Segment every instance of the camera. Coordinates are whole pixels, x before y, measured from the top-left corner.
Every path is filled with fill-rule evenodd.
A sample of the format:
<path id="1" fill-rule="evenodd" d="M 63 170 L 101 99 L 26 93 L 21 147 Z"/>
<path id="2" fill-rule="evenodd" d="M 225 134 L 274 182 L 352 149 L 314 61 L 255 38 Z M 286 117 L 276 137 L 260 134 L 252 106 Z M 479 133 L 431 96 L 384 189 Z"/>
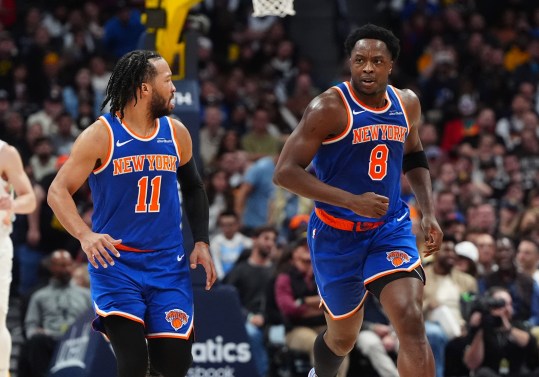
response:
<path id="1" fill-rule="evenodd" d="M 478 311 L 482 313 L 481 326 L 482 328 L 495 329 L 503 326 L 503 322 L 501 317 L 492 315 L 491 310 L 502 308 L 506 305 L 505 300 L 491 297 L 480 297 L 475 300 L 474 305 L 472 312 Z"/>

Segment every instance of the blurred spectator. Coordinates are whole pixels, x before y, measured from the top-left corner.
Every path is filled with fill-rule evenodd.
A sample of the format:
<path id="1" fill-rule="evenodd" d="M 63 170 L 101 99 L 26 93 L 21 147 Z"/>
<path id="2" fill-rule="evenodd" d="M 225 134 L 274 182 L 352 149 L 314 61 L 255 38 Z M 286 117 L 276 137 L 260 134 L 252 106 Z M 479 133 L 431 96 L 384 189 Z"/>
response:
<path id="1" fill-rule="evenodd" d="M 235 152 L 242 149 L 240 143 L 240 139 L 237 131 L 233 129 L 230 129 L 225 131 L 224 135 L 222 137 L 218 147 L 217 152 L 214 159 L 214 163 L 217 163 L 220 158 L 224 153 Z"/>
<path id="2" fill-rule="evenodd" d="M 426 320 L 425 325 L 427 337 L 431 346 L 436 363 L 436 377 L 444 377 L 445 355 L 445 349 L 448 341 L 461 335 L 465 325 L 461 310 L 461 294 L 477 292 L 477 283 L 474 277 L 455 268 L 457 257 L 455 250 L 456 242 L 451 236 L 445 236 L 440 249 L 435 255 L 433 263 L 426 266 L 425 271 L 426 279 L 430 282 L 425 286 L 424 293 L 423 307 Z"/>
<path id="3" fill-rule="evenodd" d="M 60 113 L 64 110 L 63 106 L 62 97 L 59 91 L 54 90 L 50 92 L 48 97 L 44 100 L 42 109 L 30 115 L 27 120 L 28 125 L 35 123 L 40 123 L 43 129 L 44 135 L 51 135 L 51 133 L 56 131 L 55 119 L 57 118 Z"/>
<path id="4" fill-rule="evenodd" d="M 525 323 L 535 326 L 539 325 L 539 285 L 536 284 L 533 278 L 523 273 L 518 272 L 515 259 L 515 248 L 513 242 L 507 238 L 502 238 L 497 240 L 496 249 L 496 261 L 499 269 L 479 279 L 479 284 L 480 292 L 484 293 L 489 289 L 493 287 L 504 287 L 511 294 L 513 309 L 513 319 Z"/>
<path id="5" fill-rule="evenodd" d="M 204 166 L 205 171 L 211 168 L 218 151 L 218 149 L 225 132 L 223 125 L 223 115 L 219 106 L 215 105 L 209 105 L 205 107 L 202 127 L 200 131 L 200 153 Z"/>
<path id="6" fill-rule="evenodd" d="M 315 340 L 318 334 L 326 328 L 324 312 L 320 305 L 320 301 L 313 273 L 310 254 L 306 239 L 303 237 L 290 245 L 281 258 L 289 260 L 275 279 L 275 299 L 280 312 L 284 320 L 286 331 L 286 344 L 289 349 L 310 354 L 311 366 L 314 366 L 314 352 L 313 348 Z M 348 369 L 348 363 L 343 363 L 340 368 L 337 377 L 345 377 Z"/>
<path id="7" fill-rule="evenodd" d="M 87 264 L 78 264 L 74 267 L 72 275 L 72 280 L 74 284 L 83 288 L 90 289 L 90 283 Z"/>
<path id="8" fill-rule="evenodd" d="M 104 50 L 111 54 L 115 58 L 119 58 L 128 52 L 136 49 L 141 34 L 145 31 L 145 27 L 141 23 L 141 16 L 139 11 L 130 7 L 125 0 L 116 2 L 117 6 L 116 14 L 106 22 L 104 26 L 103 43 Z"/>
<path id="9" fill-rule="evenodd" d="M 443 222 L 450 220 L 456 219 L 463 218 L 463 216 L 458 210 L 456 200 L 456 194 L 446 187 L 443 191 L 441 191 L 436 194 L 436 205 L 435 210 L 438 221 Z M 450 171 L 451 168 L 448 166 L 444 168 L 448 170 L 448 172 L 444 174 L 447 176 L 447 181 L 449 184 L 451 177 L 452 173 Z"/>
<path id="10" fill-rule="evenodd" d="M 513 204 L 505 201 L 501 203 L 498 213 L 499 216 L 498 221 L 497 233 L 499 236 L 503 236 L 507 237 L 511 239 L 516 239 L 517 235 L 518 224 L 521 216 L 521 211 L 517 203 Z"/>
<path id="11" fill-rule="evenodd" d="M 78 118 L 79 102 L 88 102 L 92 104 L 100 104 L 104 98 L 102 95 L 100 96 L 93 90 L 91 71 L 87 68 L 84 67 L 77 70 L 73 83 L 64 87 L 62 95 L 65 109 L 72 117 L 74 119 Z M 93 113 L 95 118 L 100 113 Z"/>
<path id="12" fill-rule="evenodd" d="M 13 73 L 15 66 L 15 59 L 17 54 L 17 50 L 13 39 L 10 33 L 6 31 L 0 31 L 0 64 L 3 68 L 0 72 L 0 88 L 6 89 L 12 87 L 13 81 Z"/>
<path id="13" fill-rule="evenodd" d="M 217 221 L 219 229 L 218 233 L 211 239 L 210 248 L 218 278 L 223 279 L 226 274 L 230 271 L 241 254 L 246 250 L 251 248 L 253 243 L 252 239 L 239 232 L 239 224 L 238 217 L 234 211 L 225 211 L 219 214 Z"/>
<path id="14" fill-rule="evenodd" d="M 452 150 L 467 137 L 473 137 L 477 136 L 479 132 L 479 128 L 476 122 L 476 116 L 477 106 L 476 99 L 471 93 L 465 93 L 460 96 L 457 105 L 458 114 L 443 125 L 443 134 L 441 142 L 441 148 L 446 152 L 454 151 Z"/>
<path id="15" fill-rule="evenodd" d="M 238 260 L 236 264 L 229 273 L 225 276 L 224 283 L 233 285 L 237 288 L 242 306 L 242 310 L 246 317 L 246 329 L 250 340 L 251 350 L 259 377 L 264 377 L 268 370 L 269 365 L 268 356 L 264 344 L 265 340 L 264 329 L 265 324 L 264 311 L 264 303 L 268 283 L 271 279 L 273 272 L 273 263 L 271 258 L 275 248 L 275 241 L 277 236 L 277 232 L 274 228 L 268 227 L 260 227 L 255 230 L 253 234 L 253 246 L 247 259 L 243 260 Z"/>
<path id="16" fill-rule="evenodd" d="M 475 241 L 473 241 L 477 247 L 479 252 L 479 256 L 477 265 L 478 269 L 478 275 L 483 276 L 487 275 L 497 270 L 498 268 L 495 261 L 496 245 L 494 237 L 490 234 L 481 232 L 482 231 L 477 230 L 479 234 L 475 237 Z"/>
<path id="17" fill-rule="evenodd" d="M 515 80 L 517 85 L 525 81 L 529 81 L 536 85 L 539 84 L 539 73 L 537 69 L 539 62 L 539 37 L 535 36 L 527 45 L 527 51 L 529 58 L 526 62 L 517 67 L 514 73 Z"/>
<path id="18" fill-rule="evenodd" d="M 58 117 L 56 121 L 57 127 L 57 132 L 51 136 L 51 140 L 54 147 L 55 153 L 58 155 L 69 155 L 78 133 L 72 117 L 68 112 L 62 112 Z"/>
<path id="19" fill-rule="evenodd" d="M 57 250 L 50 255 L 48 266 L 52 276 L 48 285 L 34 292 L 31 297 L 24 321 L 24 328 L 26 340 L 22 347 L 19 362 L 17 375 L 21 377 L 43 377 L 47 375 L 49 364 L 58 341 L 81 314 L 93 308 L 89 289 L 79 286 L 72 282 L 73 262 L 70 253 L 64 250 Z"/>
<path id="20" fill-rule="evenodd" d="M 261 157 L 274 155 L 278 153 L 280 146 L 280 141 L 269 132 L 270 123 L 268 111 L 262 108 L 258 108 L 254 112 L 251 118 L 250 130 L 242 137 L 242 145 L 245 151 L 249 153 L 251 159 L 256 160 Z"/>
<path id="21" fill-rule="evenodd" d="M 69 11 L 64 33 L 63 38 L 63 54 L 64 60 L 68 60 L 70 64 L 77 66 L 81 64 L 85 64 L 93 53 L 97 50 L 97 42 L 92 33 L 88 28 L 86 18 L 85 20 L 83 10 L 75 8 Z"/>
<path id="22" fill-rule="evenodd" d="M 534 241 L 530 239 L 522 239 L 518 245 L 517 250 L 516 259 L 519 271 L 533 278 L 538 285 L 539 283 L 539 245 Z"/>
<path id="23" fill-rule="evenodd" d="M 68 249 L 73 256 L 78 246 L 78 242 L 74 238 L 70 236 L 57 219 L 48 205 L 46 199 L 46 195 L 53 179 L 63 163 L 67 160 L 67 156 L 63 155 L 58 158 L 53 172 L 46 175 L 38 182 L 34 183 L 34 191 L 36 196 L 37 204 L 36 210 L 28 215 L 28 231 L 26 237 L 26 245 L 22 246 L 18 252 L 20 280 L 19 285 L 19 293 L 24 296 L 29 293 L 42 282 L 44 275 L 41 268 L 43 260 L 55 250 L 60 249 Z M 78 198 L 77 202 L 80 202 L 80 198 L 77 193 Z"/>
<path id="24" fill-rule="evenodd" d="M 380 377 L 399 377 L 398 371 L 394 361 L 394 358 L 398 352 L 399 345 L 397 337 L 394 330 L 390 325 L 389 320 L 380 303 L 373 295 L 368 294 L 364 304 L 364 318 L 361 330 L 358 335 L 356 344 L 362 354 L 366 356 L 374 369 Z"/>
<path id="25" fill-rule="evenodd" d="M 536 375 L 539 364 L 537 345 L 535 340 L 531 333 L 523 328 L 521 324 L 514 320 L 514 314 L 512 297 L 505 288 L 493 287 L 487 294 L 487 300 L 491 299 L 484 309 L 474 312 L 470 320 L 470 334 L 468 344 L 464 356 L 464 361 L 470 370 L 474 372 L 474 376 L 483 377 L 513 376 L 518 377 L 532 376 Z"/>
<path id="26" fill-rule="evenodd" d="M 250 235 L 253 230 L 268 223 L 271 203 L 274 197 L 275 187 L 272 180 L 273 174 L 278 156 L 267 156 L 258 160 L 249 167 L 246 171 L 241 184 L 235 194 L 235 211 L 239 216 L 243 231 L 246 235 Z"/>
<path id="27" fill-rule="evenodd" d="M 531 110 L 531 103 L 522 94 L 517 94 L 512 98 L 511 105 L 511 113 L 506 117 L 501 118 L 497 123 L 495 132 L 503 138 L 508 149 L 511 150 L 520 142 L 520 131 L 522 131 L 524 122 L 523 118 L 525 114 Z"/>
<path id="28" fill-rule="evenodd" d="M 39 181 L 48 174 L 55 172 L 57 156 L 55 156 L 54 149 L 51 138 L 46 136 L 43 136 L 38 138 L 34 141 L 33 148 L 34 155 L 30 159 L 29 164 L 31 168 L 32 174 L 35 181 Z"/>
<path id="29" fill-rule="evenodd" d="M 484 232 L 490 234 L 494 234 L 496 229 L 496 211 L 493 205 L 489 203 L 480 203 L 475 209 L 472 213 L 474 214 L 468 217 L 468 225 L 473 228 Z"/>
<path id="30" fill-rule="evenodd" d="M 209 233 L 211 237 L 217 232 L 218 218 L 220 213 L 224 211 L 231 211 L 234 207 L 234 200 L 233 193 L 230 186 L 227 173 L 224 170 L 218 169 L 209 174 L 206 185 L 206 191 L 209 203 Z"/>
<path id="31" fill-rule="evenodd" d="M 107 69 L 107 64 L 104 58 L 99 55 L 94 55 L 90 60 L 90 64 L 89 66 L 91 74 L 91 86 L 94 93 L 92 100 L 87 102 L 93 103 L 93 110 L 92 115 L 95 117 L 101 114 L 101 107 L 103 100 L 105 96 L 106 87 L 111 75 L 111 71 Z M 83 102 L 82 99 L 79 99 L 80 102 Z"/>
<path id="32" fill-rule="evenodd" d="M 84 13 L 84 17 L 86 21 L 88 29 L 92 35 L 96 40 L 101 40 L 103 36 L 104 32 L 100 19 L 100 9 L 97 3 L 93 1 L 86 1 L 83 6 Z"/>
<path id="33" fill-rule="evenodd" d="M 295 118 L 297 124 L 299 122 L 307 106 L 315 96 L 321 92 L 313 85 L 312 79 L 309 75 L 304 73 L 297 76 L 293 87 L 292 94 L 288 98 L 285 105 Z"/>

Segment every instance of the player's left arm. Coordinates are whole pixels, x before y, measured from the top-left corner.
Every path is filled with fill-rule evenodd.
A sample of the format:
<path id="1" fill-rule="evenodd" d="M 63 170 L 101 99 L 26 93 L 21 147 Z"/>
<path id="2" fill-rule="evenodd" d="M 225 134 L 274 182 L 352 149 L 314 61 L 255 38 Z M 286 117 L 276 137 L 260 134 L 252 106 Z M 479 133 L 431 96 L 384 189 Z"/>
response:
<path id="1" fill-rule="evenodd" d="M 14 189 L 16 196 L 13 201 L 9 195 L 4 196 L 0 195 L 0 208 L 16 214 L 27 214 L 33 212 L 36 207 L 36 198 L 30 181 L 24 170 L 23 164 L 19 153 L 13 146 L 7 145 L 0 152 L 0 159 L 4 168 L 0 171 L 0 175 L 4 175 L 7 181 Z"/>
<path id="2" fill-rule="evenodd" d="M 198 172 L 192 153 L 192 141 L 189 133 L 186 127 L 180 122 L 171 118 L 176 142 L 180 149 L 180 165 L 177 172 L 177 176 L 180 186 L 183 198 L 185 211 L 191 228 L 194 242 L 194 248 L 190 255 L 190 264 L 192 269 L 196 268 L 197 264 L 201 264 L 204 268 L 206 272 L 206 289 L 209 290 L 216 280 L 217 276 L 214 264 L 209 249 L 209 204 L 202 180 Z"/>
<path id="3" fill-rule="evenodd" d="M 400 93 L 409 123 L 410 130 L 404 146 L 403 171 L 410 185 L 413 190 L 422 214 L 422 221 L 421 223 L 425 237 L 426 252 L 424 256 L 428 256 L 440 249 L 441 244 L 443 237 L 442 231 L 435 217 L 431 180 L 428 164 L 419 135 L 418 129 L 421 121 L 421 109 L 419 101 L 415 93 L 410 90 L 401 90 Z"/>

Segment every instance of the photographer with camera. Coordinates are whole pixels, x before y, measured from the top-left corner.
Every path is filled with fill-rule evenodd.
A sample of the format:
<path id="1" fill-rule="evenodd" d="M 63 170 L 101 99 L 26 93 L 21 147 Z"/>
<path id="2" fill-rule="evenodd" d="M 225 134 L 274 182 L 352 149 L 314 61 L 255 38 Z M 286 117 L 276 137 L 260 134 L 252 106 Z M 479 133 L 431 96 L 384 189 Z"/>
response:
<path id="1" fill-rule="evenodd" d="M 488 290 L 485 298 L 479 302 L 469 320 L 470 330 L 468 336 L 468 343 L 464 355 L 464 362 L 469 369 L 474 371 L 474 377 L 496 377 L 500 376 L 523 377 L 539 376 L 539 355 L 537 345 L 531 333 L 513 320 L 513 304 L 511 296 L 507 289 L 500 287 L 493 287 Z"/>

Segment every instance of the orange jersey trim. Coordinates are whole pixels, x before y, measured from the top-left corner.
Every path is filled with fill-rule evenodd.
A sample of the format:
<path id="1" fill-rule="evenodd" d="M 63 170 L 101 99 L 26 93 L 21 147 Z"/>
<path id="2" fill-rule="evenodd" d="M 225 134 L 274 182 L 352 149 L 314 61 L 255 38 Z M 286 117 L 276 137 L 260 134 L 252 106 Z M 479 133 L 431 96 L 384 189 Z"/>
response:
<path id="1" fill-rule="evenodd" d="M 153 133 L 147 136 L 144 136 L 140 135 L 133 130 L 123 119 L 119 117 L 119 113 L 116 113 L 116 115 L 120 121 L 123 127 L 127 129 L 127 131 L 133 135 L 141 140 L 149 140 L 155 137 L 157 134 L 159 130 L 159 120 L 155 118 L 155 129 Z"/>
<path id="2" fill-rule="evenodd" d="M 367 109 L 374 112 L 380 113 L 385 111 L 391 106 L 391 102 L 389 98 L 388 97 L 387 92 L 386 90 L 385 97 L 387 102 L 385 106 L 381 108 L 375 108 L 367 105 L 360 100 L 356 95 L 350 82 L 348 81 L 344 83 L 347 87 L 350 94 L 358 104 Z"/>
<path id="3" fill-rule="evenodd" d="M 351 114 L 351 110 L 349 105 L 344 95 L 339 87 L 333 87 L 338 93 L 340 96 L 346 109 L 347 117 L 347 124 L 344 130 L 339 134 L 328 139 L 324 140 L 322 144 L 326 144 L 338 141 L 342 139 L 349 133 L 352 128 L 353 122 L 353 118 Z"/>
<path id="4" fill-rule="evenodd" d="M 349 318 L 359 311 L 362 308 L 367 296 L 370 293 L 366 292 L 358 305 L 358 306 L 351 311 L 342 315 L 334 315 L 329 308 L 323 299 L 322 302 L 325 307 L 326 308 L 329 315 L 333 320 L 341 320 Z"/>
<path id="5" fill-rule="evenodd" d="M 137 252 L 150 252 L 154 250 L 145 250 L 129 247 L 122 244 L 117 244 L 119 245 L 115 245 L 115 248 L 119 250 Z"/>
<path id="6" fill-rule="evenodd" d="M 114 138 L 111 126 L 103 116 L 100 116 L 98 119 L 102 122 L 107 129 L 109 136 L 109 143 L 108 148 L 107 155 L 105 159 L 101 164 L 99 167 L 95 168 L 92 172 L 95 174 L 99 173 L 105 169 L 111 161 L 114 145 Z"/>
<path id="7" fill-rule="evenodd" d="M 383 221 L 373 222 L 355 222 L 348 220 L 337 218 L 329 214 L 323 210 L 315 207 L 315 212 L 319 219 L 326 224 L 332 227 L 340 230 L 349 231 L 355 231 L 359 232 L 374 229 L 385 223 Z"/>
<path id="8" fill-rule="evenodd" d="M 187 333 L 185 334 L 164 333 L 150 334 L 146 336 L 146 338 L 151 339 L 160 338 L 164 338 L 189 339 L 193 330 L 193 325 L 191 325 Z"/>
<path id="9" fill-rule="evenodd" d="M 95 310 L 97 314 L 101 317 L 107 317 L 111 315 L 114 315 L 122 317 L 131 320 L 135 322 L 140 323 L 145 327 L 145 324 L 143 320 L 137 317 L 124 312 L 117 311 L 105 312 L 96 307 Z"/>
<path id="10" fill-rule="evenodd" d="M 421 266 L 421 260 L 419 257 L 418 261 L 411 266 L 407 268 L 403 268 L 385 271 L 375 275 L 364 281 L 364 285 L 366 285 L 385 276 L 398 272 L 404 271 L 408 272 L 411 271 L 419 266 Z"/>
<path id="11" fill-rule="evenodd" d="M 182 163 L 181 162 L 181 152 L 182 152 L 181 148 L 176 129 L 173 124 L 171 117 L 167 117 L 167 121 L 168 121 L 173 139 L 174 144 L 176 148 L 176 150 L 178 157 L 178 164 Z"/>

